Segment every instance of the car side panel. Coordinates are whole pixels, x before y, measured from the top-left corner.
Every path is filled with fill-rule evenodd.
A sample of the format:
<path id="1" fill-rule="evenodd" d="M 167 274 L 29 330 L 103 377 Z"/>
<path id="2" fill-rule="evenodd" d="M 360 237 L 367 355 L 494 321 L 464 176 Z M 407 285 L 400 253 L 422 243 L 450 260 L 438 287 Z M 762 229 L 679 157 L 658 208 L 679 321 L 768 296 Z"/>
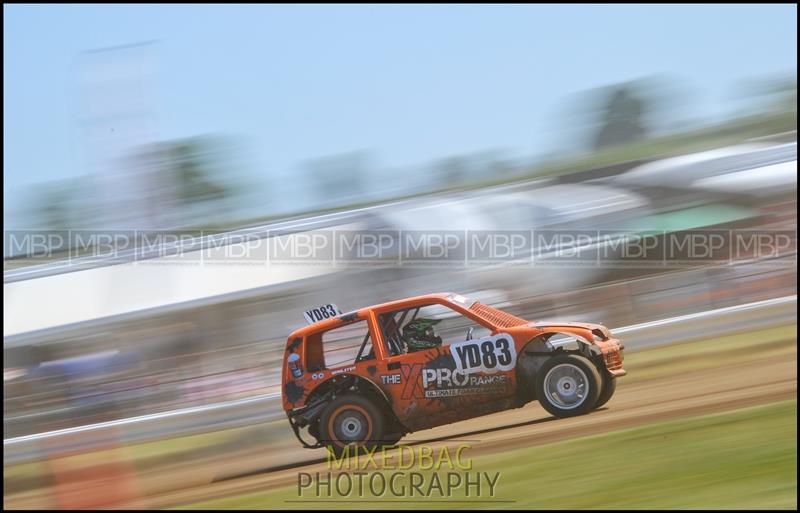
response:
<path id="1" fill-rule="evenodd" d="M 492 337 L 460 342 L 413 353 L 391 357 L 381 362 L 378 383 L 390 399 L 392 409 L 399 420 L 411 431 L 437 426 L 506 409 L 514 403 L 517 384 L 515 342 L 509 334 L 499 333 Z M 481 362 L 480 368 L 462 364 L 469 349 L 485 347 L 488 352 L 489 344 L 495 347 L 491 339 L 500 340 L 500 345 L 507 345 L 509 355 L 501 368 L 497 365 L 492 365 L 492 357 L 487 357 L 488 362 Z"/>

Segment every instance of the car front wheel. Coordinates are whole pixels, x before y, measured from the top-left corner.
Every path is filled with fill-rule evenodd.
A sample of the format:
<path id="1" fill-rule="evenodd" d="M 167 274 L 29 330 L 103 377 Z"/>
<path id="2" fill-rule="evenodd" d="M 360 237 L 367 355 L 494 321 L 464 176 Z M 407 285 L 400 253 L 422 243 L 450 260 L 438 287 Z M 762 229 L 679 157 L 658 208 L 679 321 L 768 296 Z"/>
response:
<path id="1" fill-rule="evenodd" d="M 607 403 L 615 393 L 617 382 L 616 378 L 607 372 L 603 372 L 602 385 L 602 390 L 594 407 L 596 409 L 601 407 Z"/>
<path id="2" fill-rule="evenodd" d="M 587 358 L 574 354 L 565 354 L 553 357 L 546 361 L 537 374 L 536 385 L 537 398 L 544 409 L 556 417 L 570 417 L 584 414 L 596 407 L 601 392 L 602 380 L 595 366 Z"/>

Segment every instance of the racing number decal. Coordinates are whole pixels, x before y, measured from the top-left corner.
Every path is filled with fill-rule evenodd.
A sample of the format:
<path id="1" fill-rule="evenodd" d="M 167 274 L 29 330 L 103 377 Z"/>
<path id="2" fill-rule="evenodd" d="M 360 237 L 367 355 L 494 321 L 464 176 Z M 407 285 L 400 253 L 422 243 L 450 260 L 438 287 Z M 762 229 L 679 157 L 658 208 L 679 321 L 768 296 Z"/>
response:
<path id="1" fill-rule="evenodd" d="M 507 337 L 502 337 L 494 341 L 499 351 L 498 356 L 498 367 L 502 368 L 510 366 L 513 367 L 513 363 L 516 357 L 514 345 L 511 343 Z"/>
<path id="2" fill-rule="evenodd" d="M 336 305 L 331 303 L 307 310 L 303 313 L 308 324 L 311 324 L 315 322 L 341 315 L 341 312 Z"/>
<path id="3" fill-rule="evenodd" d="M 516 349 L 510 336 L 506 334 L 497 335 L 483 338 L 473 341 L 464 341 L 451 344 L 450 349 L 458 370 L 467 373 L 481 372 L 488 373 L 513 370 L 517 359 Z"/>

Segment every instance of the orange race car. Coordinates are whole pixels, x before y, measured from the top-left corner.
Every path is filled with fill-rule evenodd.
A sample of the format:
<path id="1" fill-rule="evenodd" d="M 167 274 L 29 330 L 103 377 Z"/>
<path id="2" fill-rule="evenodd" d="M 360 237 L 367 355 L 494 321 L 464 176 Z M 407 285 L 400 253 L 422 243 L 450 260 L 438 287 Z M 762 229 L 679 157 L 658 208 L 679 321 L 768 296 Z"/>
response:
<path id="1" fill-rule="evenodd" d="M 332 303 L 304 312 L 309 325 L 290 334 L 285 349 L 282 386 L 283 405 L 296 436 L 307 449 L 328 446 L 339 455 L 349 445 L 368 447 L 395 444 L 404 434 L 520 406 L 535 400 L 556 417 L 578 416 L 605 404 L 615 392 L 616 378 L 626 374 L 622 367 L 622 341 L 613 338 L 606 327 L 596 324 L 560 322 L 556 323 L 531 322 L 457 294 L 439 293 L 390 302 L 343 314 Z M 307 443 L 300 432 L 304 427 L 316 441 Z"/>

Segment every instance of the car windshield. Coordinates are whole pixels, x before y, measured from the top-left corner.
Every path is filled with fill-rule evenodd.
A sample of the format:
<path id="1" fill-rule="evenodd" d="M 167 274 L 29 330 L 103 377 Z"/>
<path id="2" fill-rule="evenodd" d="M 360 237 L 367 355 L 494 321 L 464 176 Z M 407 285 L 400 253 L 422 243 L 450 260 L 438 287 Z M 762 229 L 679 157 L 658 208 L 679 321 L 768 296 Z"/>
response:
<path id="1" fill-rule="evenodd" d="M 478 303 L 478 300 L 466 297 L 459 294 L 452 294 L 448 295 L 447 299 L 468 309 L 472 307 L 474 304 Z"/>
<path id="2" fill-rule="evenodd" d="M 436 303 L 390 312 L 379 315 L 379 322 L 388 351 L 391 356 L 397 355 L 426 347 L 431 342 L 432 346 L 445 345 L 472 337 L 477 338 L 491 334 L 491 330 L 447 306 Z M 424 334 L 416 333 L 413 327 L 415 322 L 424 326 L 429 326 L 430 332 L 426 329 Z M 479 304 L 475 301 L 469 302 L 473 304 Z"/>

